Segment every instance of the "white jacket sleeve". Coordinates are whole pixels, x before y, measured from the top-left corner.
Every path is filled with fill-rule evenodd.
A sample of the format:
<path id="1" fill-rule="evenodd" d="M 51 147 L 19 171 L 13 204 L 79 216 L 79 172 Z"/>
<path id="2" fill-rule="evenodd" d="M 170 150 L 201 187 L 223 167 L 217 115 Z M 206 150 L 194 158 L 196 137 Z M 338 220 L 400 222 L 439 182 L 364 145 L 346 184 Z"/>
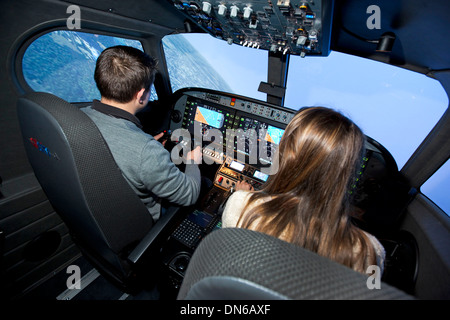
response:
<path id="1" fill-rule="evenodd" d="M 249 192 L 239 190 L 233 193 L 229 198 L 226 204 L 224 211 L 222 215 L 222 227 L 226 228 L 227 227 L 236 227 L 237 223 L 248 200 Z"/>

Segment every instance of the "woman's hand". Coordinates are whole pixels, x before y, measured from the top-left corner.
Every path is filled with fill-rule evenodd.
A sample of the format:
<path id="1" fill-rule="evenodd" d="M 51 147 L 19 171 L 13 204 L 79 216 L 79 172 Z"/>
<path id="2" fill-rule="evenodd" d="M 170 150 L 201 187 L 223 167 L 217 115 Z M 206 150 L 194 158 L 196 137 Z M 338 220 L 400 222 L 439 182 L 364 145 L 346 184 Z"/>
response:
<path id="1" fill-rule="evenodd" d="M 252 185 L 242 180 L 237 182 L 235 187 L 236 191 L 239 190 L 249 191 L 253 191 L 254 189 Z"/>

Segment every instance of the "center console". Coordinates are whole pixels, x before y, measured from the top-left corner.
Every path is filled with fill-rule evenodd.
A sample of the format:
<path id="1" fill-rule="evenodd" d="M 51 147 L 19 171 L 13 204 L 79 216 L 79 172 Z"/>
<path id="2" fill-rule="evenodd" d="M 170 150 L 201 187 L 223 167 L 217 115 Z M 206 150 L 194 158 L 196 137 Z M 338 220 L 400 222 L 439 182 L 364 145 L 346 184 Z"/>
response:
<path id="1" fill-rule="evenodd" d="M 214 180 L 214 185 L 224 190 L 228 191 L 235 186 L 238 181 L 244 181 L 251 185 L 255 190 L 259 190 L 267 180 L 269 176 L 268 174 L 264 173 L 256 167 L 239 161 L 231 157 L 227 157 L 218 170 Z"/>

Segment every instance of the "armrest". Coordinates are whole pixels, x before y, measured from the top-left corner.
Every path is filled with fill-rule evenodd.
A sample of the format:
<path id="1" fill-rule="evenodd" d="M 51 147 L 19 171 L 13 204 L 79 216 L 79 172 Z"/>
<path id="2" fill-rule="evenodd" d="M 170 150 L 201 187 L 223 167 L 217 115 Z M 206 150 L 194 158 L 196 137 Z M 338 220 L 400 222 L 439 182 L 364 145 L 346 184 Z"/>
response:
<path id="1" fill-rule="evenodd" d="M 144 254 L 152 245 L 155 241 L 165 230 L 171 226 L 171 222 L 173 221 L 176 214 L 180 208 L 178 207 L 169 207 L 168 209 L 160 218 L 154 225 L 143 239 L 139 243 L 131 253 L 129 254 L 128 259 L 133 264 L 137 263 Z"/>

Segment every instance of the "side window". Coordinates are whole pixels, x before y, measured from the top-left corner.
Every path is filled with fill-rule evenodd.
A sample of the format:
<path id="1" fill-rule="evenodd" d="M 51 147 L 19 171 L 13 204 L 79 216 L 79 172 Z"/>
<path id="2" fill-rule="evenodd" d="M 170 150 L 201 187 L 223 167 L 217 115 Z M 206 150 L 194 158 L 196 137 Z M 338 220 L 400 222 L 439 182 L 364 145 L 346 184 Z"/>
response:
<path id="1" fill-rule="evenodd" d="M 450 171 L 450 160 L 447 160 L 445 164 L 437 171 L 422 185 L 421 190 L 423 194 L 429 198 L 445 212 L 450 216 L 450 200 L 449 193 Z"/>
<path id="2" fill-rule="evenodd" d="M 22 62 L 23 75 L 27 83 L 33 90 L 51 93 L 70 102 L 87 102 L 101 98 L 94 80 L 95 63 L 102 50 L 112 46 L 123 45 L 131 46 L 144 51 L 140 41 L 116 37 L 73 31 L 53 31 L 38 38 L 29 45 L 24 54 Z M 157 95 L 153 86 L 150 100 L 157 100 Z"/>

